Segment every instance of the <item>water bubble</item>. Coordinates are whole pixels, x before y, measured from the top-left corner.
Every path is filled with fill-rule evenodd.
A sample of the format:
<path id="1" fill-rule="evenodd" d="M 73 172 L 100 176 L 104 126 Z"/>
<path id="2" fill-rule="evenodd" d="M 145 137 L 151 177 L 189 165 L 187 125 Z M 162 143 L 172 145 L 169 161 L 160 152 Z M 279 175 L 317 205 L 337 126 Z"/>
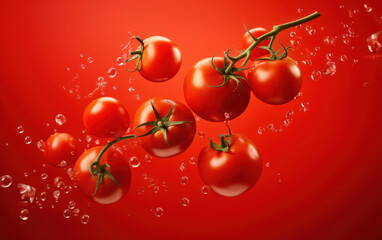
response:
<path id="1" fill-rule="evenodd" d="M 371 35 L 366 39 L 368 50 L 372 53 L 382 51 L 382 31 L 375 33 Z"/>
<path id="2" fill-rule="evenodd" d="M 284 126 L 289 126 L 291 122 L 291 119 L 288 119 L 284 120 Z"/>
<path id="3" fill-rule="evenodd" d="M 205 137 L 205 135 L 204 131 L 199 131 L 198 134 L 200 138 L 201 136 L 201 138 Z"/>
<path id="4" fill-rule="evenodd" d="M 112 87 L 114 91 L 117 90 L 117 86 L 114 86 Z"/>
<path id="5" fill-rule="evenodd" d="M 309 106 L 309 102 L 308 102 L 305 100 L 301 102 L 301 107 L 308 107 Z"/>
<path id="6" fill-rule="evenodd" d="M 231 116 L 231 114 L 227 112 L 225 112 L 224 115 L 225 119 L 229 119 Z"/>
<path id="7" fill-rule="evenodd" d="M 130 92 L 136 91 L 135 90 L 133 87 L 129 87 L 128 91 L 129 89 L 129 93 Z"/>
<path id="8" fill-rule="evenodd" d="M 200 121 L 200 117 L 196 117 L 196 121 Z"/>
<path id="9" fill-rule="evenodd" d="M 335 62 L 329 61 L 328 61 L 323 70 L 323 74 L 327 76 L 331 76 L 335 74 L 336 72 L 336 66 Z"/>
<path id="10" fill-rule="evenodd" d="M 353 61 L 354 63 L 358 63 L 360 61 L 358 59 L 354 59 Z"/>
<path id="11" fill-rule="evenodd" d="M 267 162 L 266 165 L 266 167 L 270 167 L 270 162 Z"/>
<path id="12" fill-rule="evenodd" d="M 24 184 L 20 183 L 17 185 L 17 189 L 20 194 L 23 201 L 28 201 L 32 204 L 35 198 L 36 193 L 36 189 L 34 187 Z"/>
<path id="13" fill-rule="evenodd" d="M 301 112 L 305 112 L 309 109 L 307 107 L 303 107 L 301 108 L 300 109 Z"/>
<path id="14" fill-rule="evenodd" d="M 159 187 L 158 186 L 154 186 L 153 188 L 153 192 L 156 193 L 160 192 L 159 191 Z"/>
<path id="15" fill-rule="evenodd" d="M 290 32 L 289 36 L 290 34 L 290 38 L 291 36 L 292 38 L 296 36 L 296 32 Z"/>
<path id="16" fill-rule="evenodd" d="M 186 164 L 185 163 L 181 163 L 180 168 L 181 171 L 184 171 L 185 170 Z"/>
<path id="17" fill-rule="evenodd" d="M 55 122 L 59 125 L 61 126 L 62 125 L 66 123 L 66 117 L 62 114 L 57 114 L 55 117 Z"/>
<path id="18" fill-rule="evenodd" d="M 186 185 L 187 184 L 189 180 L 187 176 L 182 176 L 181 179 L 181 183 L 182 185 Z"/>
<path id="19" fill-rule="evenodd" d="M 61 191 L 57 190 L 53 192 L 53 196 L 56 201 L 58 201 L 58 200 L 60 196 L 60 192 Z"/>
<path id="20" fill-rule="evenodd" d="M 3 175 L 2 177 L 1 175 L 0 182 L 0 186 L 4 188 L 6 188 L 10 187 L 13 181 L 11 176 L 7 175 Z"/>
<path id="21" fill-rule="evenodd" d="M 42 172 L 41 177 L 43 180 L 47 179 L 48 175 L 47 173 L 43 173 Z"/>
<path id="22" fill-rule="evenodd" d="M 84 56 L 82 52 L 80 55 L 81 58 Z"/>
<path id="23" fill-rule="evenodd" d="M 47 196 L 46 192 L 42 192 L 40 195 L 40 199 L 43 201 L 45 201 Z"/>
<path id="24" fill-rule="evenodd" d="M 62 160 L 59 165 L 61 167 L 66 167 L 67 166 L 67 162 L 64 160 Z"/>
<path id="25" fill-rule="evenodd" d="M 152 156 L 151 156 L 147 154 L 146 153 L 145 158 L 146 162 L 151 162 L 152 160 Z"/>
<path id="26" fill-rule="evenodd" d="M 311 31 L 310 29 L 308 33 L 310 33 L 308 34 L 312 36 L 315 35 L 316 31 L 315 29 L 311 29 Z"/>
<path id="27" fill-rule="evenodd" d="M 190 165 L 191 164 L 195 164 L 196 162 L 196 158 L 195 157 L 191 157 L 189 160 Z"/>
<path id="28" fill-rule="evenodd" d="M 86 69 L 85 64 L 81 64 L 80 68 L 81 66 L 81 69 L 85 69 L 85 67 Z"/>
<path id="29" fill-rule="evenodd" d="M 259 135 L 263 134 L 265 132 L 265 128 L 263 127 L 259 127 L 257 132 L 258 132 Z"/>
<path id="30" fill-rule="evenodd" d="M 40 151 L 44 152 L 45 150 L 45 141 L 41 140 L 39 140 L 36 145 L 37 145 L 37 147 Z"/>
<path id="31" fill-rule="evenodd" d="M 275 130 L 274 125 L 275 124 L 271 123 L 269 124 L 268 124 L 267 128 L 271 131 Z"/>
<path id="32" fill-rule="evenodd" d="M 71 211 L 69 209 L 65 209 L 63 213 L 64 218 L 70 218 L 71 214 Z"/>
<path id="33" fill-rule="evenodd" d="M 341 61 L 344 62 L 348 60 L 346 59 L 348 59 L 346 55 L 341 55 L 340 58 Z"/>
<path id="34" fill-rule="evenodd" d="M 333 53 L 327 53 L 326 56 L 327 61 L 328 60 L 332 60 L 333 58 Z"/>
<path id="35" fill-rule="evenodd" d="M 17 133 L 21 134 L 22 132 L 23 134 L 24 130 L 22 126 L 18 126 L 17 129 Z"/>
<path id="36" fill-rule="evenodd" d="M 86 225 L 87 224 L 88 224 L 90 219 L 89 215 L 85 215 L 87 214 L 83 215 L 82 215 L 81 219 L 81 223 Z"/>
<path id="37" fill-rule="evenodd" d="M 291 45 L 296 47 L 300 45 L 300 42 L 297 40 L 293 40 L 295 39 L 291 40 L 290 41 Z"/>
<path id="38" fill-rule="evenodd" d="M 365 3 L 364 6 L 364 7 L 366 11 L 367 12 L 371 12 L 373 10 L 372 7 L 371 7 Z"/>
<path id="39" fill-rule="evenodd" d="M 138 102 L 140 100 L 140 96 L 141 95 L 137 94 L 136 93 L 135 98 Z"/>
<path id="40" fill-rule="evenodd" d="M 73 216 L 76 216 L 74 217 L 79 216 L 80 210 L 77 208 L 76 207 L 73 211 Z"/>
<path id="41" fill-rule="evenodd" d="M 26 220 L 29 218 L 29 210 L 28 209 L 24 209 L 20 211 L 20 218 L 25 221 Z"/>
<path id="42" fill-rule="evenodd" d="M 315 81 L 317 81 L 321 78 L 321 74 L 322 75 L 320 71 L 316 70 L 314 70 L 311 75 L 311 79 Z"/>
<path id="43" fill-rule="evenodd" d="M 142 177 L 144 180 L 147 180 L 148 176 L 145 172 L 144 174 L 143 172 Z"/>
<path id="44" fill-rule="evenodd" d="M 181 204 L 184 206 L 188 206 L 190 202 L 190 200 L 188 198 L 184 197 L 182 197 L 181 200 Z"/>
<path id="45" fill-rule="evenodd" d="M 67 67 L 66 70 L 69 71 L 70 71 L 70 67 Z"/>
<path id="46" fill-rule="evenodd" d="M 93 63 L 93 61 L 94 61 L 92 57 L 88 57 L 88 59 L 87 59 L 89 63 Z"/>
<path id="47" fill-rule="evenodd" d="M 285 118 L 292 118 L 294 114 L 294 112 L 292 111 L 288 111 L 285 116 L 287 117 Z"/>
<path id="48" fill-rule="evenodd" d="M 117 70 L 115 68 L 111 68 L 108 70 L 108 74 L 109 78 L 114 78 L 117 74 Z"/>
<path id="49" fill-rule="evenodd" d="M 206 194 L 205 195 L 209 193 L 210 191 L 210 187 L 208 186 L 202 186 L 201 189 L 202 194 Z"/>
<path id="50" fill-rule="evenodd" d="M 25 137 L 24 141 L 26 144 L 30 144 L 32 141 L 30 137 L 28 136 L 26 137 Z"/>
<path id="51" fill-rule="evenodd" d="M 140 166 L 140 161 L 138 157 L 134 156 L 132 156 L 129 161 L 130 166 L 134 168 L 136 168 Z"/>
<path id="52" fill-rule="evenodd" d="M 363 85 L 365 87 L 367 87 L 368 83 L 369 82 L 364 82 Z"/>
<path id="53" fill-rule="evenodd" d="M 161 217 L 162 216 L 164 211 L 163 210 L 161 207 L 157 207 L 154 212 L 154 213 L 156 217 Z"/>
<path id="54" fill-rule="evenodd" d="M 25 177 L 28 177 L 28 173 L 26 171 L 24 174 Z"/>
<path id="55" fill-rule="evenodd" d="M 76 205 L 75 201 L 71 200 L 70 202 L 69 200 L 68 207 L 70 209 L 74 209 Z"/>
<path id="56" fill-rule="evenodd" d="M 297 12 L 298 10 L 298 14 L 299 12 L 300 14 L 304 11 L 303 10 L 302 8 L 298 8 Z"/>
<path id="57" fill-rule="evenodd" d="M 117 65 L 121 66 L 125 64 L 125 59 L 122 57 L 118 57 L 116 60 Z"/>

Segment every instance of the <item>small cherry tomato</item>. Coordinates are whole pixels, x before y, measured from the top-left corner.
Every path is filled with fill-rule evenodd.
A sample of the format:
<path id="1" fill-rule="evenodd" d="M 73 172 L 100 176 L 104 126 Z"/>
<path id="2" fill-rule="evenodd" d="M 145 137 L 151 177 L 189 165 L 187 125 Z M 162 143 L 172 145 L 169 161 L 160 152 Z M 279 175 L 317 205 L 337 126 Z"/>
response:
<path id="1" fill-rule="evenodd" d="M 289 57 L 287 57 L 281 60 L 276 60 L 272 61 L 268 60 L 264 60 L 256 61 L 253 68 L 248 73 L 248 80 L 251 86 L 252 91 L 257 98 L 266 103 L 276 105 L 283 104 L 293 100 L 300 90 L 302 83 L 302 79 L 301 72 L 296 62 Z"/>
<path id="2" fill-rule="evenodd" d="M 56 167 L 66 167 L 72 165 L 75 161 L 77 157 L 78 148 L 77 147 L 75 138 L 69 134 L 65 133 L 55 133 L 51 135 L 45 143 L 44 150 L 44 156 L 48 163 Z"/>
<path id="3" fill-rule="evenodd" d="M 260 49 L 257 47 L 263 46 L 267 47 L 270 42 L 270 40 L 268 39 L 263 41 L 258 45 L 257 45 L 255 49 L 252 50 L 250 58 L 251 61 L 254 61 L 261 56 L 269 54 L 269 51 L 268 51 L 264 49 Z M 243 35 L 242 40 L 242 47 L 243 49 L 247 49 L 254 41 L 250 34 L 247 32 Z M 257 38 L 269 32 L 267 29 L 260 27 L 256 28 L 254 28 L 248 31 L 255 37 L 256 38 Z"/>
<path id="4" fill-rule="evenodd" d="M 199 155 L 198 162 L 198 167 L 199 173 L 203 181 L 206 185 L 210 186 L 212 190 L 221 195 L 229 197 L 237 196 L 251 189 L 256 183 L 261 175 L 262 167 L 261 159 L 256 147 L 248 138 L 238 134 L 233 134 L 229 144 L 230 148 L 223 151 L 216 150 L 209 146 L 204 147 Z"/>
<path id="5" fill-rule="evenodd" d="M 144 49 L 142 54 L 141 65 L 141 70 L 138 72 L 146 79 L 153 82 L 161 82 L 166 81 L 174 77 L 180 68 L 182 59 L 181 58 L 181 53 L 178 47 L 170 40 L 164 37 L 158 36 L 154 36 L 143 40 L 144 45 Z"/>
<path id="6" fill-rule="evenodd" d="M 145 151 L 154 156 L 162 158 L 168 158 L 179 154 L 185 151 L 192 143 L 196 130 L 195 120 L 193 115 L 186 105 L 180 102 L 162 98 L 157 97 L 145 102 L 137 109 L 134 120 L 134 132 Z M 139 138 L 140 134 L 145 136 Z"/>
<path id="7" fill-rule="evenodd" d="M 237 77 L 238 82 L 230 78 L 227 83 L 222 86 L 218 86 L 224 82 L 224 76 L 213 67 L 211 63 L 211 58 L 207 58 L 198 62 L 190 69 L 185 78 L 184 83 L 184 96 L 188 106 L 192 109 L 192 111 L 202 118 L 209 121 L 219 122 L 227 120 L 231 120 L 239 116 L 246 108 L 250 99 L 250 87 L 247 81 Z M 215 57 L 213 60 L 214 65 L 218 68 L 223 68 L 224 64 L 224 59 L 220 57 Z M 245 79 L 245 75 L 242 71 L 233 73 Z"/>
<path id="8" fill-rule="evenodd" d="M 114 138 L 122 136 L 127 130 L 129 126 L 130 122 L 129 114 L 126 109 L 120 101 L 114 98 L 110 97 L 101 97 L 91 102 L 86 108 L 83 115 L 83 120 L 86 130 L 92 134 L 98 137 L 107 138 Z"/>
<path id="9" fill-rule="evenodd" d="M 113 148 L 109 148 L 102 156 L 100 160 L 100 164 L 101 168 L 93 171 L 94 177 L 92 177 L 89 167 L 92 162 L 97 158 L 104 146 L 97 146 L 89 149 L 80 156 L 75 164 L 74 169 L 75 179 L 81 192 L 90 199 L 91 199 L 100 204 L 110 204 L 121 200 L 127 193 L 130 187 L 131 181 L 131 171 L 128 163 L 121 152 Z M 103 172 L 108 171 L 118 183 L 114 182 L 107 174 L 103 175 L 103 178 L 95 195 L 94 194 L 97 186 L 97 182 L 100 175 L 96 175 L 96 171 Z"/>

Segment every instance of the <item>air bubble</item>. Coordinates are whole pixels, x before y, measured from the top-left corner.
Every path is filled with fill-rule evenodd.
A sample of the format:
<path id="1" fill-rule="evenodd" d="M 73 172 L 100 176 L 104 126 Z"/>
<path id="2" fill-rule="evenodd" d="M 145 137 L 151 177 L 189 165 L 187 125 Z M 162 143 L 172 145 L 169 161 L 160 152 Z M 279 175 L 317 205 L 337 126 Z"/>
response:
<path id="1" fill-rule="evenodd" d="M 190 202 L 190 200 L 188 198 L 184 197 L 182 197 L 181 200 L 181 204 L 184 206 L 188 206 Z"/>
<path id="2" fill-rule="evenodd" d="M 266 167 L 270 167 L 270 162 L 267 162 L 266 165 Z"/>
<path id="3" fill-rule="evenodd" d="M 129 163 L 131 167 L 136 168 L 140 166 L 140 161 L 138 157 L 134 156 L 130 158 Z"/>
<path id="4" fill-rule="evenodd" d="M 24 209 L 20 211 L 20 218 L 25 221 L 26 220 L 29 218 L 29 210 L 28 209 Z"/>
<path id="5" fill-rule="evenodd" d="M 55 122 L 59 125 L 61 126 L 62 125 L 66 123 L 66 117 L 62 114 L 57 114 L 55 117 Z"/>
<path id="6" fill-rule="evenodd" d="M 181 179 L 181 183 L 182 185 L 186 185 L 187 184 L 189 180 L 187 176 L 182 176 Z"/>
<path id="7" fill-rule="evenodd" d="M 185 170 L 186 164 L 185 163 L 181 163 L 180 168 L 181 171 L 184 171 Z"/>
<path id="8" fill-rule="evenodd" d="M 86 225 L 87 224 L 88 224 L 90 219 L 89 215 L 85 215 L 87 214 L 83 215 L 82 215 L 81 219 L 81 223 Z"/>
<path id="9" fill-rule="evenodd" d="M 77 208 L 76 207 L 73 211 L 73 216 L 76 216 L 74 217 L 79 216 L 80 210 Z"/>
<path id="10" fill-rule="evenodd" d="M 85 67 L 86 69 L 85 64 L 81 64 L 80 68 L 81 66 L 81 69 L 85 69 Z"/>
<path id="11" fill-rule="evenodd" d="M 3 175 L 0 179 L 0 186 L 4 188 L 6 188 L 10 187 L 13 181 L 11 176 L 7 175 Z"/>
<path id="12" fill-rule="evenodd" d="M 93 63 L 93 61 L 94 61 L 92 57 L 88 57 L 88 59 L 87 59 L 89 63 Z"/>
<path id="13" fill-rule="evenodd" d="M 154 211 L 155 216 L 157 217 L 161 217 L 162 216 L 164 211 L 163 210 L 161 207 L 157 207 Z"/>
<path id="14" fill-rule="evenodd" d="M 21 134 L 22 132 L 23 134 L 24 130 L 22 126 L 18 126 L 17 129 L 17 133 Z"/>
<path id="15" fill-rule="evenodd" d="M 42 172 L 41 177 L 43 180 L 47 179 L 48 175 L 47 173 L 43 173 Z"/>
<path id="16" fill-rule="evenodd" d="M 210 191 L 210 187 L 208 186 L 202 186 L 201 189 L 202 194 L 206 194 L 205 195 L 209 193 Z"/>
<path id="17" fill-rule="evenodd" d="M 322 75 L 320 71 L 316 70 L 314 70 L 311 75 L 311 79 L 315 81 L 317 81 L 321 78 L 321 74 Z"/>
<path id="18" fill-rule="evenodd" d="M 195 164 L 196 162 L 196 158 L 195 157 L 191 157 L 189 160 L 190 165 L 191 164 Z"/>
<path id="19" fill-rule="evenodd" d="M 205 135 L 204 131 L 199 131 L 198 134 L 200 138 L 201 136 L 201 138 L 205 137 Z"/>
<path id="20" fill-rule="evenodd" d="M 114 78 L 117 74 L 117 70 L 115 68 L 111 68 L 108 70 L 108 74 L 109 78 Z"/>
<path id="21" fill-rule="evenodd" d="M 322 73 L 327 76 L 331 76 L 335 74 L 336 72 L 336 66 L 335 62 L 329 61 L 328 61 L 324 68 Z"/>
<path id="22" fill-rule="evenodd" d="M 344 62 L 348 60 L 346 59 L 348 59 L 346 55 L 341 55 L 340 58 L 341 61 Z"/>
<path id="23" fill-rule="evenodd" d="M 151 162 L 152 160 L 152 156 L 151 156 L 147 154 L 146 153 L 145 158 L 146 162 Z"/>
<path id="24" fill-rule="evenodd" d="M 26 137 L 25 137 L 24 141 L 26 144 L 30 144 L 32 141 L 30 137 L 28 136 Z"/>
<path id="25" fill-rule="evenodd" d="M 265 132 L 265 128 L 263 127 L 259 127 L 257 132 L 258 132 L 259 135 L 261 135 Z"/>
<path id="26" fill-rule="evenodd" d="M 42 152 L 46 151 L 45 150 L 45 141 L 41 140 L 39 140 L 36 145 L 37 145 L 37 148 Z"/>
<path id="27" fill-rule="evenodd" d="M 365 3 L 364 6 L 364 7 L 366 11 L 367 12 L 371 12 L 373 10 L 372 7 L 371 7 Z"/>
<path id="28" fill-rule="evenodd" d="M 76 205 L 75 201 L 71 200 L 70 202 L 69 200 L 68 207 L 70 209 L 74 209 Z"/>
<path id="29" fill-rule="evenodd" d="M 285 116 L 287 117 L 285 118 L 292 118 L 294 114 L 294 112 L 292 111 L 288 111 Z"/>
<path id="30" fill-rule="evenodd" d="M 65 209 L 63 213 L 64 218 L 70 218 L 71 214 L 71 211 L 69 209 Z"/>

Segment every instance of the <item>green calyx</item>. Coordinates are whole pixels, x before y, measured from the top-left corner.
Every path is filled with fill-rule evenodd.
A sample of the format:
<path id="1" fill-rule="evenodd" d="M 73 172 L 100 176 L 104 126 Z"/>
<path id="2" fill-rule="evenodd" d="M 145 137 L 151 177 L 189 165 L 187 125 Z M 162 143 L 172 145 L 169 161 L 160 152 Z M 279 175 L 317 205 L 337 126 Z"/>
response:
<path id="1" fill-rule="evenodd" d="M 136 39 L 141 45 L 141 49 L 140 50 L 132 51 L 130 53 L 130 58 L 123 61 L 124 63 L 132 61 L 136 59 L 137 59 L 136 66 L 133 70 L 126 70 L 129 72 L 140 71 L 142 67 L 142 57 L 144 49 L 144 45 L 143 41 L 140 37 L 134 36 L 130 38 L 132 39 Z"/>
<path id="2" fill-rule="evenodd" d="M 171 105 L 172 105 L 171 110 L 165 115 L 167 116 L 161 117 L 160 115 L 150 99 L 150 103 L 156 118 L 156 120 L 143 123 L 133 128 L 133 130 L 140 127 L 145 126 L 153 126 L 151 127 L 153 128 L 146 133 L 135 137 L 142 137 L 147 136 L 153 134 L 158 131 L 160 131 L 163 133 L 164 139 L 167 145 L 169 146 L 168 138 L 167 137 L 168 127 L 173 126 L 179 125 L 187 123 L 192 123 L 192 121 L 171 121 L 169 120 L 173 113 L 174 109 L 174 105 L 172 102 Z"/>
<path id="3" fill-rule="evenodd" d="M 213 140 L 209 138 L 210 144 L 209 143 L 210 148 L 216 151 L 227 152 L 229 151 L 231 147 L 232 137 L 231 131 L 227 123 L 226 125 L 228 129 L 229 133 L 228 135 L 220 134 L 219 133 L 220 140 L 220 144 L 217 144 L 212 141 Z M 228 140 L 225 139 L 228 138 Z"/>
<path id="4" fill-rule="evenodd" d="M 100 152 L 97 157 L 89 166 L 89 171 L 91 175 L 94 179 L 95 175 L 97 175 L 97 185 L 95 191 L 92 195 L 94 196 L 97 192 L 105 176 L 109 177 L 110 178 L 119 186 L 119 184 L 115 178 L 112 175 L 109 170 L 111 168 L 110 165 L 106 164 L 101 165 L 100 162 L 102 156 L 106 151 L 109 148 L 116 143 L 123 140 L 127 140 L 131 138 L 135 138 L 135 135 L 127 135 L 125 136 L 119 137 L 115 139 L 106 145 L 104 147 Z"/>

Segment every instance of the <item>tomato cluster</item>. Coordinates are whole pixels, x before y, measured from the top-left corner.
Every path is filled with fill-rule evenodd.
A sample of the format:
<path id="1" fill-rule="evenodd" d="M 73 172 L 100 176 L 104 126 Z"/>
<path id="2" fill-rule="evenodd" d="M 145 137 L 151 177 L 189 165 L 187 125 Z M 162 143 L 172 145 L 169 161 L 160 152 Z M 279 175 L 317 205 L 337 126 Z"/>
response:
<path id="1" fill-rule="evenodd" d="M 234 58 L 228 51 L 224 53 L 224 57 L 207 58 L 199 61 L 189 70 L 184 80 L 184 94 L 187 105 L 173 100 L 155 97 L 143 103 L 136 111 L 133 122 L 134 128 L 129 136 L 130 117 L 122 102 L 112 97 L 102 97 L 91 102 L 86 108 L 83 114 L 83 123 L 88 132 L 100 138 L 113 138 L 104 146 L 99 146 L 88 149 L 77 158 L 78 148 L 75 140 L 71 135 L 64 133 L 53 134 L 46 142 L 45 159 L 54 166 L 63 167 L 73 164 L 79 189 L 89 198 L 101 204 L 109 204 L 121 200 L 127 193 L 131 184 L 131 172 L 130 167 L 123 154 L 114 144 L 135 137 L 146 152 L 160 158 L 167 158 L 183 153 L 193 142 L 196 129 L 195 119 L 192 111 L 203 119 L 214 122 L 221 122 L 239 117 L 248 106 L 251 91 L 259 100 L 272 105 L 289 103 L 299 92 L 302 82 L 301 72 L 296 62 L 288 56 L 288 48 L 283 47 L 281 54 L 273 49 L 273 43 L 277 34 L 282 30 L 305 22 L 318 17 L 319 12 L 299 20 L 274 27 L 272 31 L 262 28 L 255 28 L 247 31 L 242 38 L 243 52 Z M 236 133 L 232 134 L 228 125 L 229 135 L 219 134 L 220 144 L 215 143 L 211 138 L 208 145 L 199 152 L 198 169 L 201 179 L 216 193 L 229 197 L 240 195 L 252 188 L 259 179 L 262 169 L 261 157 L 254 143 L 246 137 Z M 126 62 L 137 60 L 135 69 L 146 79 L 153 82 L 167 81 L 175 76 L 181 66 L 181 54 L 179 49 L 170 39 L 156 36 L 143 40 L 138 37 L 133 37 L 142 45 L 130 53 L 131 57 Z M 245 58 L 241 68 L 234 65 L 243 58 Z M 248 68 L 244 68 L 250 59 L 254 63 Z"/>

